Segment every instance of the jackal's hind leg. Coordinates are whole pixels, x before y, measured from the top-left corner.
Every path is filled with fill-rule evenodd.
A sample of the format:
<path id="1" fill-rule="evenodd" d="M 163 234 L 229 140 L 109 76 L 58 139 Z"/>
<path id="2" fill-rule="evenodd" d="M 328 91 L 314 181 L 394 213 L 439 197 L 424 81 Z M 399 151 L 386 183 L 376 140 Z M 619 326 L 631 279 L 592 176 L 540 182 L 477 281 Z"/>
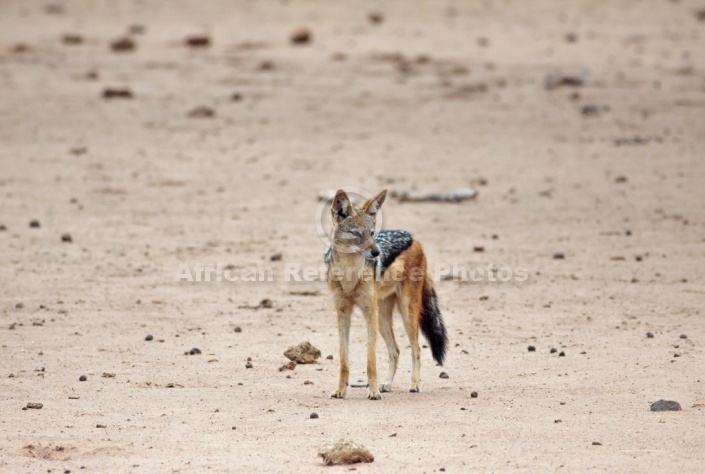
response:
<path id="1" fill-rule="evenodd" d="M 412 363 L 412 372 L 411 381 L 409 389 L 410 392 L 420 392 L 420 355 L 421 353 L 419 343 L 419 318 L 420 314 L 411 314 L 420 310 L 420 304 L 414 304 L 415 302 L 410 303 L 409 298 L 402 295 L 399 300 L 399 306 L 405 329 L 407 333 L 411 347 Z"/>

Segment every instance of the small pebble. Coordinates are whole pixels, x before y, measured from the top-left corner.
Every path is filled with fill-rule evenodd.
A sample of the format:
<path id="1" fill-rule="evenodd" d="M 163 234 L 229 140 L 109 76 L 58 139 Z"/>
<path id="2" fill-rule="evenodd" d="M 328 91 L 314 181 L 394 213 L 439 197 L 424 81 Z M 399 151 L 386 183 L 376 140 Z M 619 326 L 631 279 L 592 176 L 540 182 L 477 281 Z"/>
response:
<path id="1" fill-rule="evenodd" d="M 528 349 L 529 352 L 534 352 L 536 350 L 535 346 L 531 345 L 529 345 L 527 349 Z"/>
<path id="2" fill-rule="evenodd" d="M 368 14 L 368 20 L 373 24 L 381 24 L 384 20 L 384 16 L 381 12 L 373 11 Z"/>
<path id="3" fill-rule="evenodd" d="M 135 41 L 128 37 L 124 37 L 113 41 L 110 45 L 110 47 L 113 51 L 120 52 L 131 51 L 135 49 L 136 45 Z"/>
<path id="4" fill-rule="evenodd" d="M 247 368 L 245 369 L 249 369 L 253 368 L 253 364 L 251 362 L 247 362 L 245 367 Z"/>
<path id="5" fill-rule="evenodd" d="M 560 357 L 564 357 L 565 356 L 565 352 L 563 351 L 562 350 L 559 354 Z"/>
<path id="6" fill-rule="evenodd" d="M 687 335 L 685 334 L 681 334 L 680 337 L 680 339 L 687 339 Z"/>
<path id="7" fill-rule="evenodd" d="M 445 372 L 441 372 L 439 375 L 440 378 L 444 379 L 448 379 L 449 377 L 449 375 Z"/>
<path id="8" fill-rule="evenodd" d="M 83 382 L 88 380 L 86 375 L 82 375 L 79 377 L 79 381 Z"/>
<path id="9" fill-rule="evenodd" d="M 199 355 L 203 352 L 198 348 L 193 347 L 190 351 L 188 351 L 189 356 L 190 355 Z"/>
<path id="10" fill-rule="evenodd" d="M 152 341 L 153 339 L 153 335 L 150 334 L 145 337 L 145 341 Z"/>
<path id="11" fill-rule="evenodd" d="M 565 257 L 565 256 L 564 252 L 555 252 L 553 255 L 553 259 L 564 259 Z"/>
<path id="12" fill-rule="evenodd" d="M 64 233 L 61 237 L 61 241 L 63 242 L 70 243 L 72 242 L 72 236 L 68 233 Z"/>
<path id="13" fill-rule="evenodd" d="M 650 411 L 681 411 L 681 406 L 678 402 L 674 401 L 669 401 L 661 399 L 651 404 Z"/>
<path id="14" fill-rule="evenodd" d="M 555 348 L 551 348 L 550 350 L 550 354 L 551 352 L 552 354 L 557 352 L 557 349 Z"/>
<path id="15" fill-rule="evenodd" d="M 236 326 L 234 329 L 235 334 L 236 333 L 240 333 L 242 332 L 242 328 L 240 326 Z"/>
<path id="16" fill-rule="evenodd" d="M 311 420 L 312 419 L 316 419 L 320 417 L 319 416 L 316 412 L 312 412 L 310 415 Z"/>
<path id="17" fill-rule="evenodd" d="M 283 256 L 281 252 L 279 252 L 272 254 L 270 257 L 270 261 L 279 261 L 281 260 Z"/>
<path id="18" fill-rule="evenodd" d="M 647 338 L 654 338 L 654 334 L 650 332 L 647 332 L 646 335 Z"/>
<path id="19" fill-rule="evenodd" d="M 42 403 L 32 402 L 28 402 L 25 408 L 23 409 L 41 409 L 43 408 L 43 404 Z"/>
<path id="20" fill-rule="evenodd" d="M 325 358 L 328 360 L 333 360 L 334 356 L 333 358 L 333 355 L 329 355 Z"/>
<path id="21" fill-rule="evenodd" d="M 471 392 L 471 398 L 478 398 L 478 393 L 476 391 L 472 391 L 474 392 Z"/>
<path id="22" fill-rule="evenodd" d="M 29 227 L 32 228 L 40 228 L 40 226 L 41 226 L 39 221 L 35 219 L 34 219 L 29 222 Z"/>
<path id="23" fill-rule="evenodd" d="M 290 42 L 294 45 L 304 45 L 310 43 L 312 39 L 312 34 L 310 30 L 303 28 L 293 32 L 290 37 Z"/>
<path id="24" fill-rule="evenodd" d="M 211 45 L 211 41 L 210 37 L 203 35 L 195 35 L 185 38 L 185 44 L 190 47 L 198 48 L 207 47 Z"/>

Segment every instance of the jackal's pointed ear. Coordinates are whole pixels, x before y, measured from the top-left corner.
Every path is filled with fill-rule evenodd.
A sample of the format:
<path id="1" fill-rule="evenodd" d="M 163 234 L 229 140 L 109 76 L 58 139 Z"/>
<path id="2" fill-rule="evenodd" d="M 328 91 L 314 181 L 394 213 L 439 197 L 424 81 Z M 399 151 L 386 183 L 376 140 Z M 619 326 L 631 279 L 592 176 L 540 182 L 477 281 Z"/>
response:
<path id="1" fill-rule="evenodd" d="M 363 208 L 362 206 L 363 211 L 371 215 L 376 215 L 386 198 L 387 190 L 385 189 L 379 193 L 379 194 L 364 203 Z"/>
<path id="2" fill-rule="evenodd" d="M 334 222 L 339 222 L 351 215 L 353 210 L 351 202 L 347 194 L 342 190 L 338 190 L 332 202 L 331 207 L 331 215 Z"/>

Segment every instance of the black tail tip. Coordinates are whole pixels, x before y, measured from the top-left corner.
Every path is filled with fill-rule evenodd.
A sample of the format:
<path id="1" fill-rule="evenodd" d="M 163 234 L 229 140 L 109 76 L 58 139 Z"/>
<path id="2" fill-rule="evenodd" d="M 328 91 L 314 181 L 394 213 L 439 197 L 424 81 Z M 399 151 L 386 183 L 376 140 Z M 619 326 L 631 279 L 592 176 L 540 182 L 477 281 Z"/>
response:
<path id="1" fill-rule="evenodd" d="M 429 288 L 424 288 L 423 303 L 423 311 L 421 319 L 421 329 L 429 344 L 434 360 L 442 366 L 444 362 L 448 345 L 448 338 L 442 315 L 438 306 L 437 295 L 434 288 Z"/>

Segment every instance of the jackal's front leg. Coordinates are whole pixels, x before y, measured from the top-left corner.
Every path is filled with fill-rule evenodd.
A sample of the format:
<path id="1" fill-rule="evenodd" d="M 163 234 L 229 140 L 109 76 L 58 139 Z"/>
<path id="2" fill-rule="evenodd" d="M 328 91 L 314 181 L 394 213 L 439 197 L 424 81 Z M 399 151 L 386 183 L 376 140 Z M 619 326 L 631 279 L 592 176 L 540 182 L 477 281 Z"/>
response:
<path id="1" fill-rule="evenodd" d="M 376 355 L 376 345 L 378 330 L 378 321 L 379 317 L 377 304 L 373 296 L 370 301 L 361 304 L 361 308 L 365 316 L 367 324 L 368 341 L 367 350 L 367 366 L 368 388 L 368 399 L 373 400 L 379 400 L 381 397 L 377 380 Z"/>
<path id="2" fill-rule="evenodd" d="M 340 369 L 338 387 L 331 394 L 331 398 L 345 398 L 347 391 L 349 379 L 349 338 L 351 319 L 352 305 L 345 302 L 336 301 L 337 323 L 339 334 L 339 347 Z"/>

